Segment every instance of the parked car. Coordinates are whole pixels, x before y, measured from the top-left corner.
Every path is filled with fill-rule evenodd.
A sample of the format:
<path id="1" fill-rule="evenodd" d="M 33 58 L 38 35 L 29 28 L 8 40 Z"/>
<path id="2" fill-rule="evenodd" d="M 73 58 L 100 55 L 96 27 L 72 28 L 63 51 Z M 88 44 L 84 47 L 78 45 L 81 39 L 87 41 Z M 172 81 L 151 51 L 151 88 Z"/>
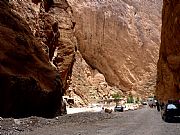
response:
<path id="1" fill-rule="evenodd" d="M 114 111 L 115 112 L 123 112 L 124 110 L 123 106 L 115 106 Z"/>
<path id="2" fill-rule="evenodd" d="M 147 102 L 150 108 L 156 107 L 156 100 L 155 99 L 151 97 L 152 98 L 149 98 L 148 97 Z"/>
<path id="3" fill-rule="evenodd" d="M 148 104 L 145 100 L 144 102 L 143 100 L 142 105 L 147 105 Z"/>
<path id="4" fill-rule="evenodd" d="M 128 111 L 130 109 L 125 105 L 121 106 L 123 107 L 123 111 Z"/>
<path id="5" fill-rule="evenodd" d="M 168 103 L 162 107 L 161 114 L 163 120 L 167 122 L 170 122 L 176 120 L 180 120 L 180 100 L 174 102 Z"/>

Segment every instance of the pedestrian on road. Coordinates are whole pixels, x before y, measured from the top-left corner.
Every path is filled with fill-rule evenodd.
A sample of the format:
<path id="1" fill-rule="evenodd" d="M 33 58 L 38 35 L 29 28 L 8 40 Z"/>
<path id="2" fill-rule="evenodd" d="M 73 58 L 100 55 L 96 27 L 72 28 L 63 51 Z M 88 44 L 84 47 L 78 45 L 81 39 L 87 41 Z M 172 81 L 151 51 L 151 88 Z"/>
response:
<path id="1" fill-rule="evenodd" d="M 156 106 L 159 113 L 160 110 L 160 105 L 158 100 L 157 99 Z"/>

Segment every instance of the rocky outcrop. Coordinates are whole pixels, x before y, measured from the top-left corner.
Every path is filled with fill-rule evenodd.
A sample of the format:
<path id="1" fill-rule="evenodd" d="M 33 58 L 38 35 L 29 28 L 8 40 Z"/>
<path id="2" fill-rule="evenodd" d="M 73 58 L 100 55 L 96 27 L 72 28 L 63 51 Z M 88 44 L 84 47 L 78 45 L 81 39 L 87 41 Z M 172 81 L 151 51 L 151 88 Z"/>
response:
<path id="1" fill-rule="evenodd" d="M 23 117 L 33 115 L 41 116 L 46 117 L 53 117 L 61 114 L 61 103 L 63 92 L 63 85 L 59 74 L 56 69 L 50 63 L 48 57 L 42 49 L 42 44 L 33 36 L 32 31 L 29 27 L 27 23 L 18 15 L 13 12 L 9 7 L 9 3 L 5 0 L 1 0 L 0 3 L 0 116 L 7 117 Z"/>
<path id="2" fill-rule="evenodd" d="M 156 92 L 157 96 L 161 101 L 165 101 L 173 99 L 179 99 L 180 97 L 180 33 L 179 29 L 180 23 L 180 2 L 179 0 L 175 0 L 167 1 L 169 0 L 164 0 L 163 6 L 162 19 L 162 26 L 161 41 L 160 54 L 158 63 L 157 82 L 157 87 Z"/>
<path id="3" fill-rule="evenodd" d="M 17 0 L 10 0 L 11 7 L 13 11 L 14 12 L 19 15 L 27 22 L 30 27 L 33 34 L 41 43 L 48 56 L 50 61 L 51 61 L 52 65 L 56 67 L 61 76 L 63 83 L 64 90 L 66 90 L 68 86 L 68 81 L 71 75 L 75 52 L 76 39 L 73 32 L 74 30 L 75 23 L 73 20 L 71 7 L 68 4 L 66 0 L 25 0 L 21 1 Z"/>
<path id="4" fill-rule="evenodd" d="M 82 57 L 79 51 L 77 51 L 75 58 L 75 63 L 74 63 L 70 86 L 66 92 L 67 95 L 74 98 L 77 106 L 82 106 L 86 105 L 90 103 L 102 101 L 107 99 L 111 95 L 119 93 L 119 94 L 123 96 L 123 94 L 116 86 L 112 87 L 108 85 L 103 74 L 99 73 L 98 70 L 94 69 L 91 68 Z"/>
<path id="5" fill-rule="evenodd" d="M 98 72 L 104 75 L 105 79 L 110 86 L 116 86 L 121 91 L 129 93 L 129 91 L 135 91 L 137 96 L 142 96 L 142 91 L 152 94 L 155 90 L 156 70 L 156 64 L 158 59 L 158 55 L 160 42 L 161 14 L 161 10 L 162 2 L 161 0 L 137 0 L 123 0 L 119 1 L 115 0 L 89 0 L 85 1 L 81 0 L 68 0 L 68 1 L 73 9 L 74 14 L 76 23 L 76 33 L 78 44 L 78 49 L 85 60 L 92 69 L 97 69 Z M 152 82 L 153 84 L 149 86 L 144 86 L 147 85 Z M 150 78 L 150 82 L 148 82 Z"/>

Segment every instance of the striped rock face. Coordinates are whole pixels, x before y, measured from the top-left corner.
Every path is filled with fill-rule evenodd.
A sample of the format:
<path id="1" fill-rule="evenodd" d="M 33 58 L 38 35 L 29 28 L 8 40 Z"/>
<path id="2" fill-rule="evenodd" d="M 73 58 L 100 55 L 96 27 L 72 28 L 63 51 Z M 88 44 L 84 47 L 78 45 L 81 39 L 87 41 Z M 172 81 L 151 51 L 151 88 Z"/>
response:
<path id="1" fill-rule="evenodd" d="M 145 97 L 151 94 L 155 91 L 157 61 L 158 61 L 160 41 L 161 19 L 162 0 L 111 0 L 67 0 L 72 7 L 76 24 L 75 29 L 76 30 L 75 34 L 77 38 L 78 48 L 83 58 L 91 68 L 93 70 L 95 69 L 102 74 L 107 82 L 109 86 L 115 86 L 121 91 L 134 94 L 137 96 Z M 91 76 L 88 78 L 93 78 L 94 74 L 94 70 L 87 76 Z M 111 87 L 109 90 L 104 90 L 106 95 L 110 91 L 112 91 Z M 80 89 L 78 84 L 82 82 L 77 80 L 77 89 Z M 89 93 L 86 88 L 84 93 Z M 100 88 L 96 88 L 100 91 L 104 91 Z M 88 70 L 84 69 L 81 73 Z M 92 85 L 96 83 L 90 82 Z M 85 62 L 83 60 L 82 64 Z"/>

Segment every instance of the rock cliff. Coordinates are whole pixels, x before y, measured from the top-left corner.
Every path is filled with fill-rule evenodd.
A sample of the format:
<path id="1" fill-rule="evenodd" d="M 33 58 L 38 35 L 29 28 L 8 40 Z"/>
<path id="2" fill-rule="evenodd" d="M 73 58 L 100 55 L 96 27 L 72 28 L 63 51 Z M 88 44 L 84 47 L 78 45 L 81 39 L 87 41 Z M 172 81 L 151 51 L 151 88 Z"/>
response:
<path id="1" fill-rule="evenodd" d="M 147 96 L 153 93 L 155 88 L 156 72 L 156 65 L 158 57 L 160 39 L 161 17 L 161 12 L 162 0 L 85 0 L 5 0 L 1 1 L 1 21 L 2 26 L 1 33 L 1 46 L 0 85 L 0 98 L 3 109 L 0 115 L 12 116 L 35 115 L 49 117 L 62 112 L 61 96 L 66 92 L 68 95 L 76 96 L 82 105 L 94 100 L 101 99 L 114 93 L 127 94 L 133 94 L 139 97 Z M 171 64 L 174 58 L 170 57 Z M 162 86 L 160 83 L 159 88 Z"/>
<path id="2" fill-rule="evenodd" d="M 114 86 L 109 86 L 107 83 L 103 74 L 99 73 L 97 69 L 94 69 L 88 65 L 84 59 L 83 60 L 82 56 L 78 50 L 75 57 L 75 63 L 74 63 L 70 86 L 66 92 L 66 94 L 74 98 L 76 103 L 79 107 L 80 104 L 81 106 L 86 105 L 89 103 L 91 103 L 101 101 L 108 98 L 111 95 L 119 93 L 119 94 L 123 96 L 124 95 L 121 90 Z"/>
<path id="3" fill-rule="evenodd" d="M 61 77 L 55 67 L 51 66 L 48 56 L 42 48 L 43 45 L 33 36 L 32 31 L 26 21 L 24 20 L 17 14 L 12 11 L 9 4 L 7 0 L 1 0 L 0 3 L 0 116 L 7 117 L 22 117 L 34 115 L 38 116 L 49 117 L 53 117 L 62 113 L 62 106 L 63 84 L 61 80 Z"/>
<path id="4" fill-rule="evenodd" d="M 103 82 L 107 81 L 108 85 L 112 86 L 116 86 L 120 92 L 128 93 L 130 91 L 136 94 L 134 95 L 140 96 L 144 95 L 147 96 L 153 93 L 155 89 L 156 75 L 156 64 L 158 59 L 158 55 L 160 42 L 161 16 L 161 12 L 162 0 L 93 0 L 68 0 L 73 10 L 76 23 L 76 33 L 78 48 L 83 58 L 88 64 L 92 70 L 96 69 L 100 73 L 106 78 Z M 85 93 L 87 93 L 91 90 L 87 89 L 83 91 L 89 91 Z M 90 76 L 93 77 L 93 71 Z"/>
<path id="5" fill-rule="evenodd" d="M 169 0 L 164 0 L 163 4 L 162 19 L 162 26 L 161 39 L 160 54 L 158 63 L 157 82 L 157 86 L 156 93 L 158 98 L 162 101 L 166 101 L 170 99 L 179 99 L 180 97 L 180 28 L 179 30 L 180 22 L 180 2 L 179 0 L 175 0 L 167 1 Z"/>
<path id="6" fill-rule="evenodd" d="M 18 0 L 9 0 L 10 4 L 11 4 L 11 8 L 14 12 L 22 17 L 27 23 L 36 39 L 40 41 L 42 45 L 42 48 L 46 51 L 50 61 L 57 69 L 61 76 L 63 83 L 64 90 L 66 90 L 68 86 L 68 81 L 71 75 L 75 52 L 76 39 L 73 32 L 75 24 L 73 20 L 72 11 L 66 0 L 22 0 L 24 1 Z"/>

